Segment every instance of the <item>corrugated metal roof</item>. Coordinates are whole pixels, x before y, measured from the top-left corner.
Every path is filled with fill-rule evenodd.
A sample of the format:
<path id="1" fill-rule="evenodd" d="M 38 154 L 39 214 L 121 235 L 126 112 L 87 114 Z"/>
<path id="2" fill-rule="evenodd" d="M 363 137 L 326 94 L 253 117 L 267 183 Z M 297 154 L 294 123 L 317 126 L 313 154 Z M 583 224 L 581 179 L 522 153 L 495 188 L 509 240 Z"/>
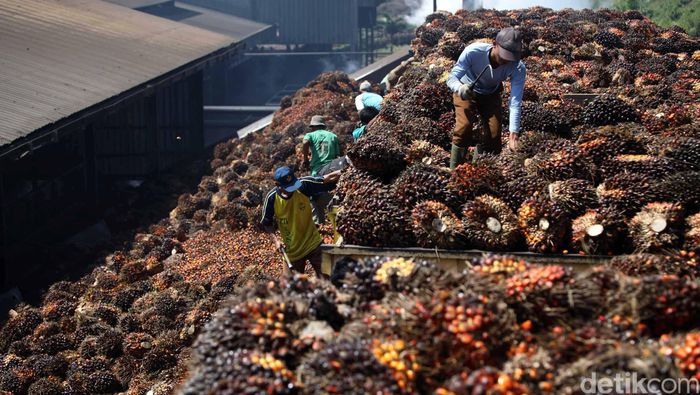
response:
<path id="1" fill-rule="evenodd" d="M 188 4 L 179 1 L 169 0 L 105 0 L 105 1 L 134 9 L 157 16 L 162 17 L 182 23 L 226 35 L 238 41 L 242 41 L 249 37 L 257 34 L 272 27 L 271 25 L 257 22 L 211 9 Z M 175 9 L 190 12 L 190 15 L 172 15 Z"/>
<path id="2" fill-rule="evenodd" d="M 181 22 L 230 36 L 240 41 L 244 40 L 248 37 L 272 27 L 271 25 L 260 23 L 247 19 L 201 7 L 191 5 L 175 1 L 176 7 L 193 11 L 198 13 L 198 15 L 186 19 Z"/>
<path id="3" fill-rule="evenodd" d="M 232 44 L 230 37 L 167 20 L 98 0 L 1 0 L 0 5 L 0 147 L 32 132 L 106 100 Z"/>

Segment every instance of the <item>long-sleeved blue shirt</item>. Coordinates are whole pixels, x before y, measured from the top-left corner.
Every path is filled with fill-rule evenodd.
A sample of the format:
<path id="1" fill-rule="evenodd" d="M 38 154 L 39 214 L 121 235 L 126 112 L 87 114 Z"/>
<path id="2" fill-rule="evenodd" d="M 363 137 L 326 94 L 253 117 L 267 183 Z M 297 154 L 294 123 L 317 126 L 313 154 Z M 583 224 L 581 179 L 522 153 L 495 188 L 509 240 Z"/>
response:
<path id="1" fill-rule="evenodd" d="M 519 133 L 522 101 L 526 72 L 525 64 L 521 61 L 508 63 L 495 68 L 490 65 L 489 54 L 494 45 L 483 43 L 473 43 L 466 47 L 453 68 L 447 81 L 447 86 L 456 93 L 461 85 L 475 80 L 482 71 L 486 70 L 473 88 L 476 93 L 485 95 L 494 93 L 498 90 L 501 82 L 510 77 L 511 81 L 509 132 Z"/>

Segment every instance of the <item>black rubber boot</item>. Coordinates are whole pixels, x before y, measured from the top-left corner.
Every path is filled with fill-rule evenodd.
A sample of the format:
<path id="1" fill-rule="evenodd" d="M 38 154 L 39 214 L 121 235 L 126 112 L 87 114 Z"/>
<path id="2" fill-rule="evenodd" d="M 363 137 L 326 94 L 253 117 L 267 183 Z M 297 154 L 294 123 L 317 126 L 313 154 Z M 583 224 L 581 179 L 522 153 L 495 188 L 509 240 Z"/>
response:
<path id="1" fill-rule="evenodd" d="M 450 169 L 453 170 L 465 161 L 465 157 L 467 150 L 467 148 L 460 147 L 452 143 L 450 161 Z"/>

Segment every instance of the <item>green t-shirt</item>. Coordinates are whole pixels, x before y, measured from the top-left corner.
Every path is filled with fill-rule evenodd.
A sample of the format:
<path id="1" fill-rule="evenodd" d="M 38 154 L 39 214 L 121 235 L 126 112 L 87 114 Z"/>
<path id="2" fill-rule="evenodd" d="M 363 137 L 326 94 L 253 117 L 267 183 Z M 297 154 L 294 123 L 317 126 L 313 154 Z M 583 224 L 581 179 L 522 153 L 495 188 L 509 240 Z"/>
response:
<path id="1" fill-rule="evenodd" d="M 311 158 L 310 162 L 311 174 L 314 177 L 321 168 L 335 159 L 340 155 L 340 149 L 337 136 L 332 132 L 324 130 L 319 130 L 308 133 L 304 136 L 304 141 L 308 140 L 310 143 Z"/>

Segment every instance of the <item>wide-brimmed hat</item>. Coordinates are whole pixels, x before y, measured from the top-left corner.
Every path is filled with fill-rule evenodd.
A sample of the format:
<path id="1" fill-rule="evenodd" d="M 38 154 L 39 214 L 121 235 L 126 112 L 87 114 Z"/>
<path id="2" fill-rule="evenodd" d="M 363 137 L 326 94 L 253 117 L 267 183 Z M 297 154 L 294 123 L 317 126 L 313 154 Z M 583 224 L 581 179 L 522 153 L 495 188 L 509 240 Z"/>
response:
<path id="1" fill-rule="evenodd" d="M 315 116 L 312 116 L 309 126 L 321 126 L 325 127 L 326 126 L 325 121 L 323 116 L 317 115 L 313 115 Z"/>
<path id="2" fill-rule="evenodd" d="M 283 166 L 276 169 L 274 173 L 274 180 L 278 183 L 279 187 L 283 189 L 287 192 L 293 192 L 300 188 L 302 183 L 294 174 L 293 170 L 287 166 Z"/>
<path id="3" fill-rule="evenodd" d="M 498 52 L 499 56 L 504 59 L 510 61 L 519 61 L 522 53 L 522 36 L 520 31 L 511 27 L 500 30 L 496 37 L 496 42 L 500 48 Z"/>

